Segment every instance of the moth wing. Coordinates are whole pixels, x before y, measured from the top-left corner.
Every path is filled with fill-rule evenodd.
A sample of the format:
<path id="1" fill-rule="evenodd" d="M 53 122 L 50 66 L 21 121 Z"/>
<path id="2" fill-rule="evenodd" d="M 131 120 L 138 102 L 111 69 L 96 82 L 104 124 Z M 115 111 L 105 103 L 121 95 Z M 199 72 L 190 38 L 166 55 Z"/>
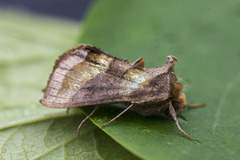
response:
<path id="1" fill-rule="evenodd" d="M 145 82 L 141 82 L 133 80 L 127 79 L 130 78 L 126 76 L 120 77 L 107 73 L 102 73 L 98 75 L 93 79 L 84 84 L 72 98 L 73 103 L 74 102 L 78 102 L 78 105 L 87 105 L 104 104 L 122 102 L 131 102 L 134 98 L 138 98 L 135 94 L 131 94 L 135 91 L 141 89 L 146 91 L 148 89 L 143 87 L 143 86 Z"/>
<path id="2" fill-rule="evenodd" d="M 43 105 L 50 107 L 57 108 L 65 108 L 90 105 L 107 103 L 126 102 L 132 100 L 131 94 L 135 89 L 140 87 L 141 85 L 145 83 L 144 75 L 147 75 L 146 71 L 140 69 L 136 69 L 128 60 L 122 60 L 112 56 L 94 47 L 87 45 L 80 45 L 80 46 L 64 54 L 57 60 L 52 73 L 49 79 L 47 87 L 44 89 L 45 95 L 40 101 Z"/>

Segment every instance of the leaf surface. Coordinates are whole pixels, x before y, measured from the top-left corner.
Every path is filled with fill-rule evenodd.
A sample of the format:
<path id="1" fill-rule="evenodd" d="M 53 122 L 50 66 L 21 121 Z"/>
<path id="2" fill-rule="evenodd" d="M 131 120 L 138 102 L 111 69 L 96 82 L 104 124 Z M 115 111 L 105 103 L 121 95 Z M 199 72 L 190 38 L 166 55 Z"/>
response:
<path id="1" fill-rule="evenodd" d="M 201 1 L 194 0 L 190 1 L 163 1 L 155 0 L 150 2 L 146 1 L 120 0 L 122 1 L 101 0 L 97 2 L 88 16 L 82 36 L 79 39 L 79 43 L 88 43 L 96 46 L 115 56 L 133 61 L 140 57 L 144 57 L 146 67 L 159 67 L 164 64 L 168 55 L 173 55 L 177 57 L 179 61 L 176 67 L 176 73 L 180 80 L 184 85 L 184 92 L 186 95 L 188 103 L 197 103 L 206 102 L 208 106 L 197 109 L 186 109 L 180 115 L 185 118 L 179 118 L 181 127 L 189 134 L 197 140 L 191 141 L 182 135 L 175 125 L 174 121 L 165 117 L 143 117 L 131 111 L 127 113 L 105 128 L 104 131 L 108 134 L 120 144 L 136 155 L 144 159 L 215 159 L 237 159 L 240 155 L 240 140 L 239 136 L 240 126 L 240 103 L 239 99 L 240 91 L 239 87 L 240 83 L 240 48 L 239 44 L 240 38 L 240 23 L 239 19 L 240 15 L 240 3 L 234 0 L 228 1 L 205 0 Z M 104 107 L 91 118 L 95 124 L 100 126 L 108 121 L 122 111 L 114 106 Z"/>
<path id="2" fill-rule="evenodd" d="M 51 72 L 54 62 L 60 54 L 73 47 L 79 31 L 79 25 L 75 23 L 57 19 L 32 16 L 25 13 L 12 11 L 0 10 L 1 19 L 0 24 L 0 42 L 1 46 L 0 51 L 0 146 L 0 159 L 53 159 L 60 160 L 64 159 L 97 160 L 111 159 L 115 160 L 128 159 L 138 159 L 127 151 L 89 121 L 81 128 L 80 137 L 77 137 L 77 128 L 84 116 L 80 114 L 80 109 L 71 110 L 70 114 L 66 114 L 65 110 L 49 108 L 43 106 L 39 103 L 39 99 L 44 95 L 41 90 L 46 85 L 48 77 Z"/>

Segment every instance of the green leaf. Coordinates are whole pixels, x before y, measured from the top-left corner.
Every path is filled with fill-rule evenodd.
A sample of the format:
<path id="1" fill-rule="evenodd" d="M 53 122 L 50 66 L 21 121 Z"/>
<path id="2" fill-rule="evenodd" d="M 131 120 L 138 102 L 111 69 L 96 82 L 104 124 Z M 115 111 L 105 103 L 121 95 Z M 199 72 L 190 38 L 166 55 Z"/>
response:
<path id="1" fill-rule="evenodd" d="M 97 2 L 88 16 L 83 33 L 79 40 L 80 43 L 88 43 L 97 46 L 111 54 L 124 59 L 127 58 L 133 61 L 140 57 L 144 57 L 146 67 L 160 67 L 165 63 L 167 55 L 174 55 L 179 59 L 179 63 L 176 67 L 177 76 L 181 78 L 188 103 L 197 103 L 206 102 L 208 106 L 197 109 L 187 109 L 180 114 L 187 120 L 179 118 L 181 127 L 197 141 L 191 141 L 182 135 L 175 125 L 173 120 L 163 117 L 143 117 L 131 111 L 127 113 L 105 128 L 104 131 L 108 134 L 120 144 L 136 155 L 144 159 L 237 159 L 240 155 L 240 141 L 239 137 L 240 125 L 240 103 L 239 99 L 240 91 L 239 87 L 240 83 L 240 44 L 240 34 L 239 30 L 240 26 L 240 2 L 233 0 L 229 1 L 219 0 L 190 1 L 186 0 L 180 1 L 158 1 L 160 0 L 146 1 L 123 0 L 119 1 L 103 0 Z M 99 110 L 92 119 L 95 124 L 100 126 L 108 121 L 122 111 L 114 106 L 99 108 Z M 84 110 L 89 113 L 89 110 Z"/>
<path id="2" fill-rule="evenodd" d="M 25 123 L 25 121 L 29 121 L 40 118 L 41 119 L 43 115 L 62 112 L 61 111 L 47 108 L 42 106 L 38 101 L 42 96 L 41 90 L 45 85 L 55 60 L 58 55 L 68 49 L 75 42 L 73 40 L 78 32 L 77 24 L 68 22 L 55 20 L 45 19 L 42 17 L 35 17 L 19 12 L 1 10 L 0 33 L 0 41 L 1 45 L 0 56 L 0 74 L 1 72 L 0 83 L 1 88 L 0 91 L 0 124 L 1 128 L 7 128 L 10 121 L 13 125 L 16 123 Z M 61 37 L 63 33 L 70 38 Z"/>
<path id="3" fill-rule="evenodd" d="M 63 118 L 57 118 L 27 125 L 12 128 L 4 130 L 0 132 L 1 139 L 0 143 L 1 149 L 1 159 L 117 159 L 136 159 L 131 154 L 117 144 L 103 132 L 97 128 L 89 121 L 81 128 L 80 137 L 77 137 L 76 130 L 79 123 L 83 118 L 83 116 L 76 115 L 76 116 L 67 117 Z"/>
<path id="4" fill-rule="evenodd" d="M 65 110 L 49 108 L 43 106 L 39 103 L 39 99 L 43 96 L 41 89 L 45 87 L 48 78 L 54 63 L 58 56 L 70 48 L 74 47 L 75 41 L 79 31 L 79 25 L 75 23 L 51 18 L 32 16 L 26 13 L 12 11 L 0 10 L 1 19 L 0 24 L 0 41 L 1 45 L 0 52 L 0 146 L 0 159 L 89 159 L 111 159 L 115 160 L 126 159 L 138 159 L 127 151 L 89 121 L 85 123 L 80 132 L 80 137 L 77 137 L 77 128 L 84 116 L 80 115 L 79 109 L 71 110 L 70 114 L 66 114 Z"/>

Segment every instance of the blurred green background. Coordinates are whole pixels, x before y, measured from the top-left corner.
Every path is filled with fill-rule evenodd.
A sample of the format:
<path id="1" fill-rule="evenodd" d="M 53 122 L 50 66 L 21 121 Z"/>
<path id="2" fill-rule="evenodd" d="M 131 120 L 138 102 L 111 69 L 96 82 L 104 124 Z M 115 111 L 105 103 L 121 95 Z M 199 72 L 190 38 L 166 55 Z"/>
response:
<path id="1" fill-rule="evenodd" d="M 240 2 L 236 0 L 225 1 L 207 0 L 202 1 L 192 0 L 173 1 L 155 0 L 150 2 L 127 0 L 100 0 L 93 3 L 82 21 L 49 16 L 40 16 L 29 12 L 6 8 L 0 8 L 0 137 L 1 159 L 153 159 L 239 159 L 240 141 L 239 135 L 240 129 L 240 104 L 239 100 L 240 90 L 239 86 L 240 82 Z M 115 56 L 133 61 L 140 57 L 144 58 L 146 67 L 159 67 L 164 64 L 168 55 L 175 55 L 179 61 L 176 67 L 176 73 L 183 84 L 188 103 L 206 102 L 207 106 L 203 108 L 184 110 L 179 117 L 180 124 L 184 130 L 197 140 L 190 141 L 180 133 L 172 120 L 163 116 L 157 117 L 143 117 L 131 111 L 128 112 L 102 131 L 96 126 L 100 126 L 119 113 L 122 110 L 114 105 L 103 106 L 91 119 L 93 124 L 89 121 L 82 129 L 80 138 L 77 137 L 76 130 L 79 123 L 84 117 L 81 113 L 88 113 L 92 108 L 87 107 L 83 110 L 77 109 L 71 110 L 70 114 L 65 114 L 65 110 L 48 108 L 40 105 L 38 101 L 42 96 L 41 90 L 45 86 L 55 60 L 65 51 L 76 46 L 79 43 L 87 43 L 99 47 Z"/>

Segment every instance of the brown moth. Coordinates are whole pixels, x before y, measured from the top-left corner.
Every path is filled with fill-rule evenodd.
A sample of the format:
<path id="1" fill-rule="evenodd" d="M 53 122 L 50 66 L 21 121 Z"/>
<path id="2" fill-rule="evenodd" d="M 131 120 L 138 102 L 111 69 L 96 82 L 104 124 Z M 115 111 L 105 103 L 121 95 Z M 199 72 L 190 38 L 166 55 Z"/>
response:
<path id="1" fill-rule="evenodd" d="M 174 67 L 177 62 L 176 58 L 168 55 L 166 64 L 161 67 L 148 69 L 144 68 L 144 60 L 141 58 L 131 64 L 128 60 L 123 60 L 115 57 L 93 46 L 82 44 L 77 47 L 63 54 L 56 62 L 45 89 L 43 90 L 45 95 L 40 101 L 41 104 L 48 107 L 57 108 L 65 108 L 80 107 L 92 105 L 97 105 L 95 109 L 82 121 L 78 128 L 78 132 L 84 121 L 86 121 L 97 109 L 100 104 L 119 103 L 130 104 L 126 109 L 110 121 L 102 126 L 102 128 L 113 121 L 131 108 L 142 115 L 146 116 L 159 115 L 164 113 L 174 119 L 179 130 L 190 139 L 194 139 L 181 129 L 177 119 L 177 114 L 183 110 L 186 105 L 185 95 L 181 93 L 182 89 L 182 85 L 178 82 L 174 71 Z"/>

